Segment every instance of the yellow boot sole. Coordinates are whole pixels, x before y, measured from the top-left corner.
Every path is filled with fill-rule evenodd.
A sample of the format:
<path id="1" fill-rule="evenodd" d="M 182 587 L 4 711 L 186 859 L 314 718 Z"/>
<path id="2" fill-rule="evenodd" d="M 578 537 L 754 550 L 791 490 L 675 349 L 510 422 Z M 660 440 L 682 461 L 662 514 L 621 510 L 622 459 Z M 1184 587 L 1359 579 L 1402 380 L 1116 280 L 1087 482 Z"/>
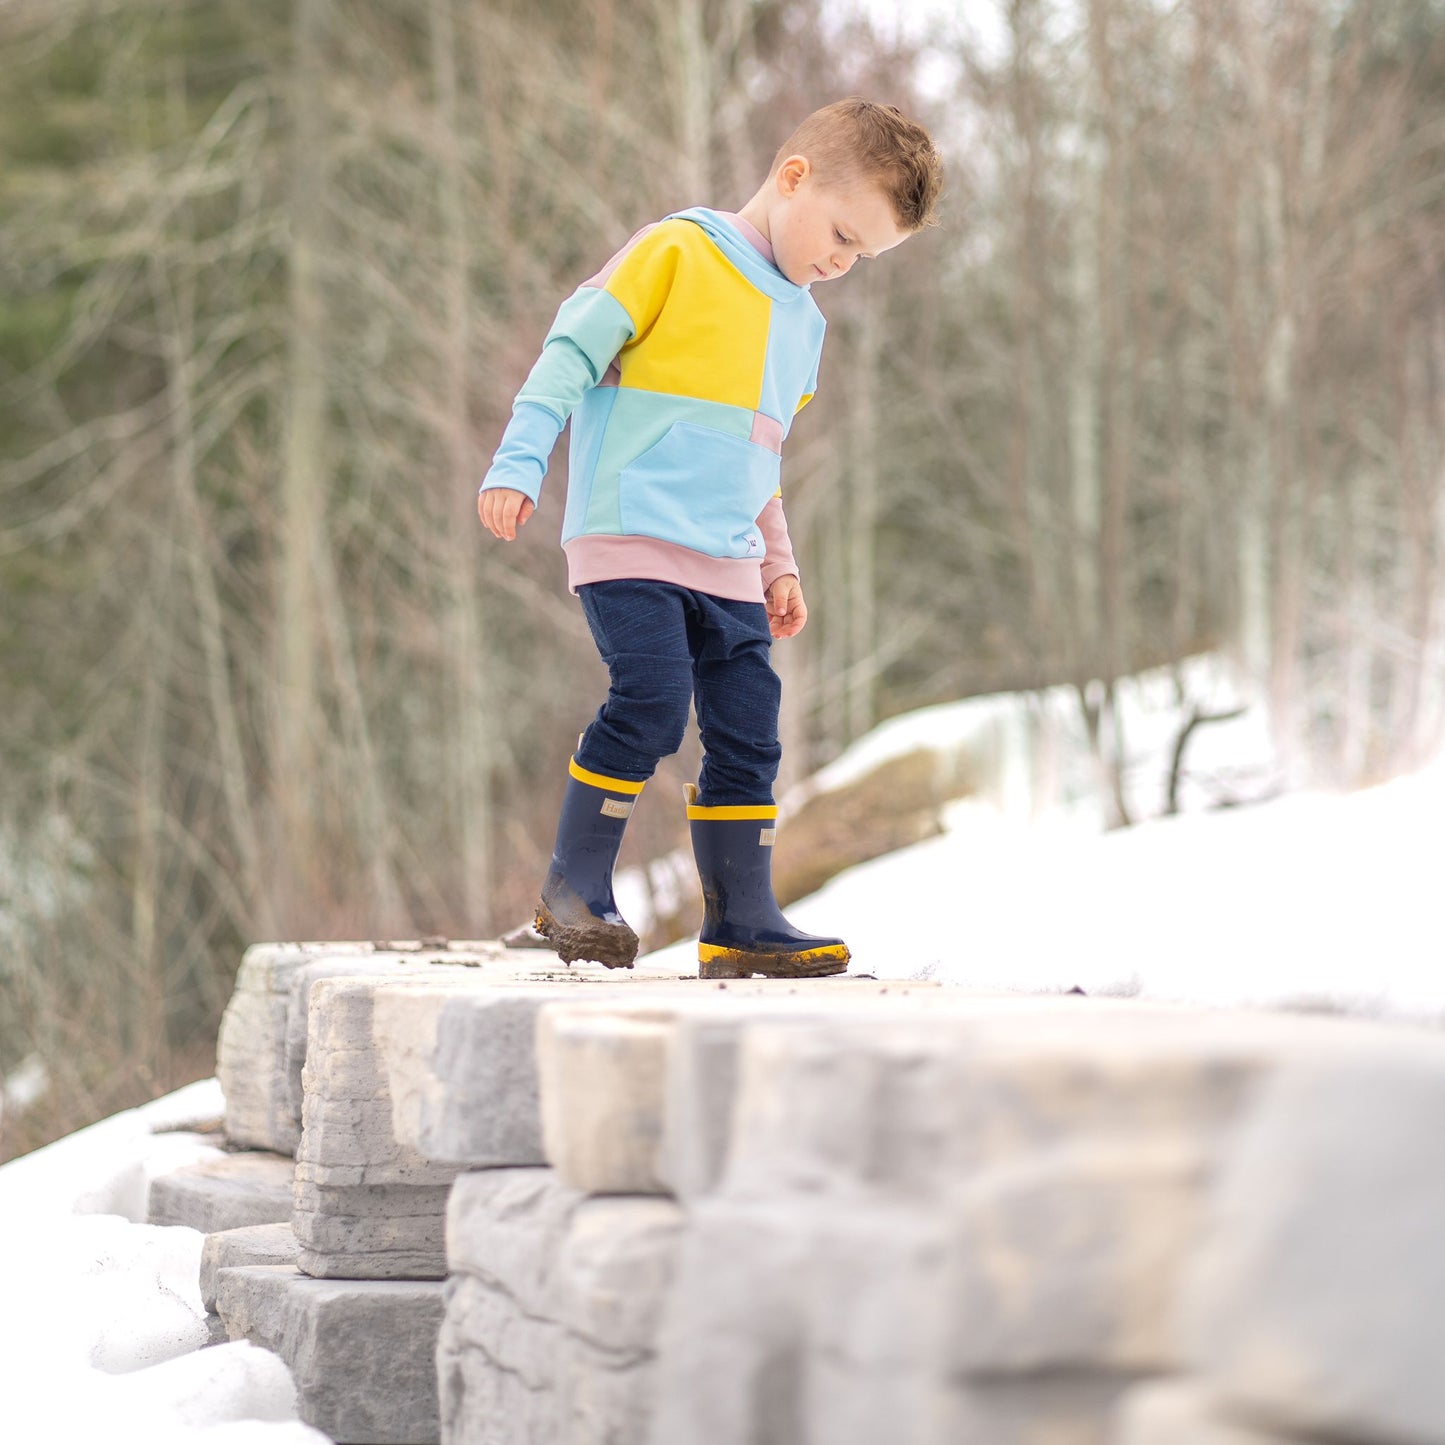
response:
<path id="1" fill-rule="evenodd" d="M 734 949 L 699 942 L 698 949 L 700 979 L 740 979 L 758 975 L 774 978 L 805 978 L 845 974 L 850 957 L 849 949 L 842 943 L 791 952 L 762 952 Z"/>

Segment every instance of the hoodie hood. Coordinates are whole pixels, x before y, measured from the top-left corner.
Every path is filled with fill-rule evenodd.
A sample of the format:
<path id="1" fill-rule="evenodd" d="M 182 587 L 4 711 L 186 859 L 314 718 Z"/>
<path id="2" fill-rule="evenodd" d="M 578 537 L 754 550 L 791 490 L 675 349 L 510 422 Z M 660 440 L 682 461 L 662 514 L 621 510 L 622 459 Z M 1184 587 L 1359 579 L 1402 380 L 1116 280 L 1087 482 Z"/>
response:
<path id="1" fill-rule="evenodd" d="M 684 219 L 699 225 L 719 247 L 733 264 L 770 298 L 783 303 L 794 302 L 811 295 L 809 287 L 795 285 L 772 264 L 764 258 L 740 230 L 716 211 L 703 207 L 694 207 L 668 215 L 665 219 Z"/>

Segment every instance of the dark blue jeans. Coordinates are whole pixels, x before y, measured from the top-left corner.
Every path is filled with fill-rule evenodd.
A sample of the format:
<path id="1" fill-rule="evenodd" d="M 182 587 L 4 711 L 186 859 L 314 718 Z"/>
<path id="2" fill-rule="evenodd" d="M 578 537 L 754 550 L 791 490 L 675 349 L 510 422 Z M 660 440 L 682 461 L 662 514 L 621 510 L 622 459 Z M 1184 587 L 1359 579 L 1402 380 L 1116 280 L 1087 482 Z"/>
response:
<path id="1" fill-rule="evenodd" d="M 704 752 L 697 802 L 703 806 L 771 804 L 781 753 L 777 732 L 781 684 L 769 661 L 771 639 L 765 605 L 724 599 L 664 582 L 628 579 L 585 584 L 577 590 L 586 618 L 611 680 L 608 698 L 584 733 L 576 758 L 586 770 L 631 781 L 649 779 L 660 759 L 678 750 L 686 731 L 689 700 L 695 705 Z"/>

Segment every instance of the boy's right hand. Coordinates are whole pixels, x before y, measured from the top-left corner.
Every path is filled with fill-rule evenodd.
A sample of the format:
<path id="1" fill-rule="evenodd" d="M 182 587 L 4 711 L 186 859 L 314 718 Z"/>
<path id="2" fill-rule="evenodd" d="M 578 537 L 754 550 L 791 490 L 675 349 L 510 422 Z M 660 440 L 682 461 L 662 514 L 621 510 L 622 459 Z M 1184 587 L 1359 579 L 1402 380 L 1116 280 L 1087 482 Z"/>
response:
<path id="1" fill-rule="evenodd" d="M 496 538 L 509 541 L 515 539 L 518 528 L 525 524 L 535 510 L 535 504 L 522 492 L 512 489 L 497 487 L 479 492 L 478 509 L 481 521 Z"/>

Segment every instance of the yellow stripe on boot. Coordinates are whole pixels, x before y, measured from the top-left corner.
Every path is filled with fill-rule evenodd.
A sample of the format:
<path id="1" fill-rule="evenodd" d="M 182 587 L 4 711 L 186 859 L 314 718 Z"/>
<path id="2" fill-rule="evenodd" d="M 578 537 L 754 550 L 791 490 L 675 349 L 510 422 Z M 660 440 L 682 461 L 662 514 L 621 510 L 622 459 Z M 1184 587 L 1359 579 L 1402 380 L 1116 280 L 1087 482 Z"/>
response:
<path id="1" fill-rule="evenodd" d="M 692 821 L 776 820 L 778 813 L 777 805 L 734 805 L 700 806 L 696 804 L 697 784 L 689 783 L 683 786 L 687 805 L 687 818 Z"/>
<path id="2" fill-rule="evenodd" d="M 646 783 L 618 779 L 595 773 L 585 769 L 573 757 L 569 764 L 569 772 L 571 777 L 590 786 L 610 792 L 616 792 L 636 796 L 644 789 Z"/>

